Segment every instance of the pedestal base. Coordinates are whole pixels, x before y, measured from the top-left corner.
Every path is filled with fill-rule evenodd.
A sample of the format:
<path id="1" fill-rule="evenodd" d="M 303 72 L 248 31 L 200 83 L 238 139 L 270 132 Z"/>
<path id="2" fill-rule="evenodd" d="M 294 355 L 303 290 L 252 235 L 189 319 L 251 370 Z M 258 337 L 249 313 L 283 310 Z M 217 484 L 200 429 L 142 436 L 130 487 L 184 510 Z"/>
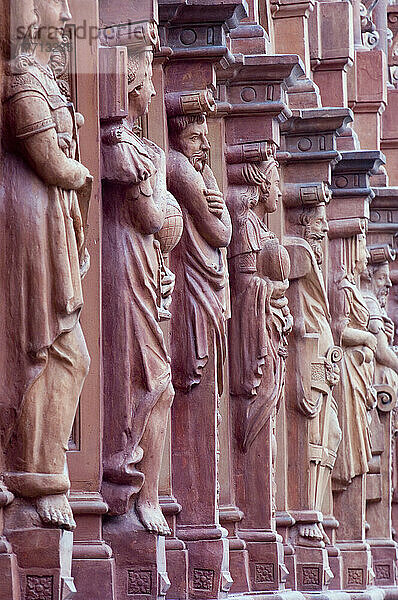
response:
<path id="1" fill-rule="evenodd" d="M 68 600 L 72 598 L 76 590 L 71 573 L 73 542 L 73 533 L 53 528 L 45 528 L 32 504 L 24 500 L 16 499 L 4 512 L 4 532 L 12 547 L 16 558 L 19 578 L 21 600 L 33 600 L 40 598 L 51 600 Z"/>
<path id="2" fill-rule="evenodd" d="M 251 590 L 250 582 L 250 578 L 249 555 L 247 549 L 234 549 L 230 542 L 230 572 L 233 582 L 231 589 L 232 594 L 248 592 Z"/>
<path id="3" fill-rule="evenodd" d="M 133 508 L 126 515 L 114 517 L 104 517 L 103 528 L 103 538 L 112 549 L 115 561 L 115 599 L 120 600 L 131 600 L 132 596 L 137 600 L 143 599 L 148 600 L 156 600 L 160 597 L 165 596 L 170 584 L 166 570 L 165 538 L 147 532 L 139 521 Z"/>
<path id="4" fill-rule="evenodd" d="M 225 597 L 231 588 L 232 580 L 229 570 L 229 543 L 226 537 L 227 531 L 216 526 L 202 528 L 185 526 L 177 529 L 178 538 L 185 542 L 188 552 L 188 597 L 193 600 L 208 600 Z"/>
<path id="5" fill-rule="evenodd" d="M 338 543 L 337 546 L 341 551 L 342 573 L 342 589 L 349 592 L 367 590 L 368 586 L 373 584 L 374 574 L 372 567 L 372 557 L 369 545 L 361 542 L 355 543 L 356 542 L 348 543 Z"/>
<path id="6" fill-rule="evenodd" d="M 398 547 L 395 542 L 387 540 L 368 540 L 371 550 L 373 562 L 373 568 L 375 576 L 374 583 L 376 587 L 397 586 L 398 582 L 397 580 L 398 554 Z"/>
<path id="7" fill-rule="evenodd" d="M 19 600 L 21 599 L 19 578 L 16 558 L 14 554 L 10 552 L 5 552 L 0 554 L 0 600 Z M 1 540 L 0 544 L 2 544 Z"/>
<path id="8" fill-rule="evenodd" d="M 239 536 L 245 540 L 249 558 L 250 585 L 252 591 L 284 591 L 288 572 L 284 563 L 283 546 L 280 536 L 272 532 L 268 534 L 263 532 L 243 531 L 239 531 Z M 269 540 L 263 539 L 268 537 Z"/>
<path id="9" fill-rule="evenodd" d="M 324 592 L 328 590 L 329 583 L 334 576 L 330 568 L 327 551 L 325 547 L 316 547 L 295 545 L 295 549 L 297 573 L 297 589 L 303 592 Z"/>
<path id="10" fill-rule="evenodd" d="M 174 600 L 188 600 L 188 552 L 185 543 L 175 538 L 166 538 L 166 553 L 167 571 L 170 582 L 170 587 L 165 597 Z"/>
<path id="11" fill-rule="evenodd" d="M 332 572 L 333 576 L 329 584 L 329 590 L 342 590 L 342 564 L 341 553 L 337 547 L 333 546 L 327 546 L 329 565 Z"/>
<path id="12" fill-rule="evenodd" d="M 73 600 L 85 600 L 98 597 L 102 600 L 115 600 L 113 582 L 115 574 L 111 548 L 102 540 L 102 515 L 106 513 L 107 507 L 99 494 L 95 493 L 72 494 L 70 500 L 77 526 L 74 536 L 72 571 L 77 592 Z"/>

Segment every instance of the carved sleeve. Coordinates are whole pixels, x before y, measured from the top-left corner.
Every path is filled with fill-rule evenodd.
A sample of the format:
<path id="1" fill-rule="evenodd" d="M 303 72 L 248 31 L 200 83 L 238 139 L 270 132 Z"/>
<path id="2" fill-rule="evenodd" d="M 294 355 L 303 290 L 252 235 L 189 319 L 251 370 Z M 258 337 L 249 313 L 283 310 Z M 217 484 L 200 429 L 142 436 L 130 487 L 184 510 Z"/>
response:
<path id="1" fill-rule="evenodd" d="M 37 114 L 33 113 L 31 114 L 27 113 L 25 122 L 15 119 L 15 124 L 14 135 L 17 140 L 23 140 L 37 133 L 43 132 L 51 129 L 55 129 L 56 125 L 52 117 L 47 104 L 39 93 L 22 93 L 14 97 L 10 104 L 12 113 L 14 108 L 14 103 L 24 100 L 29 103 L 34 98 L 38 99 L 42 105 L 43 109 L 43 114 L 40 119 Z"/>
<path id="2" fill-rule="evenodd" d="M 19 142 L 21 150 L 26 156 L 38 176 L 50 185 L 55 185 L 67 189 L 80 189 L 84 184 L 90 172 L 82 165 L 73 159 L 67 157 L 59 146 L 55 126 L 48 103 L 40 93 L 34 92 L 23 92 L 14 96 L 9 106 L 10 122 L 15 139 Z"/>

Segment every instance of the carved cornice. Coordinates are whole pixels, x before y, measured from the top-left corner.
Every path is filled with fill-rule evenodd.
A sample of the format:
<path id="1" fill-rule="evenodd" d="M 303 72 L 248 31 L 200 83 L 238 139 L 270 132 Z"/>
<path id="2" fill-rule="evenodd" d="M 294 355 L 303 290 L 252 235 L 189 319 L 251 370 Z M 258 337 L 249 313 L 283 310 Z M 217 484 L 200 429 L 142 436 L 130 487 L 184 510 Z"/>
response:
<path id="1" fill-rule="evenodd" d="M 279 123 L 291 117 L 291 112 L 287 105 L 286 98 L 286 90 L 297 81 L 304 71 L 303 64 L 297 55 L 268 56 L 264 55 L 236 55 L 236 61 L 234 67 L 224 72 L 219 69 L 217 73 L 218 91 L 218 108 L 226 117 L 226 136 L 227 144 L 233 145 L 238 141 L 245 144 L 270 141 L 279 146 L 280 142 L 280 130 Z"/>
<path id="2" fill-rule="evenodd" d="M 369 239 L 371 243 L 384 243 L 389 244 L 392 248 L 397 248 L 398 244 L 398 187 L 382 187 L 373 189 L 375 196 L 372 203 L 370 215 L 369 230 Z"/>
<path id="3" fill-rule="evenodd" d="M 313 109 L 294 110 L 291 119 L 283 125 L 283 130 L 286 135 L 295 134 L 305 132 L 317 133 L 338 131 L 345 128 L 349 123 L 353 121 L 353 115 L 350 109 L 346 108 L 317 108 Z"/>
<path id="4" fill-rule="evenodd" d="M 329 239 L 348 237 L 365 232 L 370 215 L 370 203 L 375 194 L 370 185 L 370 175 L 378 172 L 380 166 L 385 164 L 385 157 L 380 151 L 355 150 L 341 153 L 342 160 L 334 166 L 332 177 L 332 183 L 333 199 L 328 208 L 328 216 L 330 228 Z"/>
<path id="5" fill-rule="evenodd" d="M 99 23 L 100 29 L 122 25 L 135 24 L 140 24 L 146 21 L 156 23 L 158 22 L 158 3 L 154 0 L 144 0 L 129 2 L 124 2 L 118 3 L 113 0 L 99 0 Z"/>
<path id="6" fill-rule="evenodd" d="M 299 57 L 295 55 L 289 55 L 271 56 L 259 55 L 257 56 L 238 56 L 234 68 L 225 72 L 219 71 L 218 76 L 219 100 L 222 109 L 231 116 L 246 116 L 263 115 L 283 121 L 291 116 L 291 111 L 287 108 L 286 97 L 286 91 L 289 86 L 293 85 L 303 73 L 304 67 Z"/>
<path id="7" fill-rule="evenodd" d="M 159 0 L 160 33 L 162 45 L 171 47 L 173 51 L 173 58 L 195 60 L 204 58 L 214 62 L 224 57 L 227 63 L 231 62 L 232 56 L 227 47 L 227 33 L 239 25 L 241 19 L 247 16 L 247 7 L 246 0 L 231 0 L 221 3 L 216 0 L 202 0 L 198 2 L 193 2 L 186 0 Z M 206 19 L 204 24 L 204 14 Z"/>
<path id="8" fill-rule="evenodd" d="M 230 30 L 238 26 L 241 20 L 247 16 L 248 12 L 248 8 L 246 0 L 227 0 L 223 3 L 218 0 L 159 0 L 158 5 L 160 23 L 164 25 L 170 25 L 195 23 L 200 24 L 206 17 L 206 23 L 212 23 L 225 26 Z"/>
<path id="9" fill-rule="evenodd" d="M 319 108 L 321 109 L 294 110 L 292 117 L 281 126 L 284 142 L 282 148 L 286 154 L 282 160 L 290 162 L 300 161 L 329 161 L 333 164 L 341 158 L 336 148 L 336 139 L 338 132 L 344 130 L 352 120 L 352 112 L 346 108 Z"/>

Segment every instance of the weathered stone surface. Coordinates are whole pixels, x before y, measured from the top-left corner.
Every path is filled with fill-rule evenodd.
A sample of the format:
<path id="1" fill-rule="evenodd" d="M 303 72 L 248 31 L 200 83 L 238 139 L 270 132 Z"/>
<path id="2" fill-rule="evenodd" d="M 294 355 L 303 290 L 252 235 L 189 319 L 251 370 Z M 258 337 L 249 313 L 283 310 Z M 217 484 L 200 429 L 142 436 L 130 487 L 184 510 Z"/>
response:
<path id="1" fill-rule="evenodd" d="M 0 120 L 0 337 L 0 600 L 39 600 L 218 599 L 271 595 L 293 600 L 320 595 L 338 600 L 395 597 L 397 586 L 398 469 L 397 420 L 398 356 L 398 269 L 396 265 L 398 223 L 397 42 L 397 7 L 384 0 L 262 0 L 145 0 L 141 2 L 58 0 L 0 0 L 0 85 L 3 111 Z"/>

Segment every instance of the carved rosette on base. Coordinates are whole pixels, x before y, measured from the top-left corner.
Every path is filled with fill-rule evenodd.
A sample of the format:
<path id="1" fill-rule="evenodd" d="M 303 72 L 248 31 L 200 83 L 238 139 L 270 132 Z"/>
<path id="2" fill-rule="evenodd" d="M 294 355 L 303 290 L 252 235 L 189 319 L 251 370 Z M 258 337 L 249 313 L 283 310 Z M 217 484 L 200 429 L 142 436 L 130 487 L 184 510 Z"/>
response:
<path id="1" fill-rule="evenodd" d="M 337 547 L 341 550 L 342 570 L 341 586 L 349 591 L 365 589 L 373 583 L 374 577 L 370 548 L 365 538 L 366 479 L 372 457 L 369 424 L 377 402 L 376 392 L 373 386 L 377 340 L 369 328 L 370 312 L 359 288 L 361 276 L 366 272 L 368 257 L 366 246 L 367 219 L 369 214 L 368 203 L 373 194 L 369 186 L 369 175 L 377 170 L 383 159 L 379 152 L 342 152 L 342 159 L 335 168 L 332 181 L 333 199 L 328 212 L 330 229 L 329 234 L 330 243 L 329 282 L 333 334 L 335 341 L 343 347 L 343 358 L 341 364 L 341 379 L 335 390 L 339 411 L 339 419 L 342 432 L 342 439 L 335 468 L 332 474 L 335 515 L 340 524 L 336 532 Z M 350 208 L 342 219 L 339 208 L 342 202 L 350 200 Z M 347 520 L 347 505 L 353 509 L 358 518 Z"/>
<path id="2" fill-rule="evenodd" d="M 4 174 L 0 196 L 0 213 L 2 236 L 0 275 L 7 313 L 2 326 L 2 415 L 1 428 L 2 450 L 2 479 L 15 498 L 4 511 L 4 532 L 13 545 L 18 567 L 12 571 L 12 579 L 18 570 L 21 597 L 25 600 L 41 596 L 53 600 L 63 600 L 71 597 L 75 590 L 71 572 L 74 520 L 68 497 L 70 484 L 66 462 L 66 452 L 82 387 L 88 371 L 90 360 L 79 320 L 83 304 L 82 279 L 89 268 L 89 257 L 85 245 L 85 214 L 90 198 L 92 178 L 87 168 L 79 162 L 78 128 L 85 122 L 59 88 L 53 71 L 52 50 L 62 42 L 65 25 L 71 18 L 67 1 L 50 11 L 46 0 L 10 3 L 10 55 L 3 90 L 4 137 L 7 141 L 3 160 Z M 25 27 L 27 33 L 23 43 L 13 27 Z M 39 34 L 44 48 L 38 49 Z M 39 21 L 41 34 L 36 26 Z"/>
<path id="3" fill-rule="evenodd" d="M 366 476 L 366 520 L 368 524 L 367 539 L 371 548 L 376 585 L 391 586 L 396 584 L 397 545 L 392 538 L 392 525 L 389 499 L 392 491 L 391 452 L 391 437 L 393 412 L 396 406 L 398 387 L 398 357 L 396 351 L 392 345 L 395 331 L 393 321 L 388 317 L 386 309 L 388 297 L 392 283 L 390 277 L 390 264 L 396 259 L 396 252 L 387 244 L 380 243 L 385 237 L 381 229 L 379 233 L 379 244 L 368 245 L 369 261 L 367 269 L 362 276 L 362 290 L 370 315 L 369 330 L 376 336 L 377 342 L 375 361 L 374 385 L 377 395 L 377 406 L 372 413 L 371 432 L 371 444 L 372 456 L 369 462 L 369 471 Z"/>
<path id="4" fill-rule="evenodd" d="M 181 241 L 171 256 L 171 266 L 176 275 L 176 287 L 172 305 L 172 323 L 171 344 L 173 379 L 176 390 L 176 396 L 172 411 L 172 442 L 175 453 L 173 459 L 174 491 L 182 509 L 177 518 L 177 536 L 185 542 L 188 550 L 188 585 L 190 597 L 213 598 L 230 589 L 231 581 L 228 566 L 228 543 L 225 530 L 220 527 L 217 500 L 218 476 L 218 424 L 219 404 L 224 385 L 223 371 L 226 351 L 226 326 L 225 317 L 227 282 L 227 267 L 222 249 L 228 245 L 231 235 L 231 224 L 229 214 L 213 173 L 207 163 L 209 147 L 206 114 L 215 110 L 215 104 L 209 90 L 177 94 L 171 93 L 166 96 L 170 150 L 168 158 L 167 179 L 168 187 L 180 203 L 184 221 L 184 229 Z M 190 491 L 195 484 L 203 490 L 200 496 L 192 497 Z M 192 461 L 188 470 L 184 466 L 188 454 Z"/>
<path id="5" fill-rule="evenodd" d="M 155 144 L 140 136 L 125 118 L 128 114 L 133 122 L 145 114 L 154 91 L 151 77 L 154 46 L 157 42 L 156 27 L 151 23 L 141 24 L 140 34 L 126 41 L 128 47 L 110 46 L 102 49 L 103 72 L 102 85 L 102 110 L 103 250 L 103 293 L 105 402 L 104 461 L 102 493 L 109 507 L 109 515 L 104 518 L 104 537 L 115 553 L 117 599 L 139 594 L 154 598 L 165 595 L 170 585 L 166 570 L 164 537 L 171 532 L 159 504 L 158 485 L 169 411 L 174 395 L 171 379 L 170 361 L 159 322 L 171 317 L 168 310 L 175 278 L 166 265 L 165 257 L 179 241 L 182 231 L 182 216 L 178 205 L 166 188 L 166 168 L 164 152 Z M 119 105 L 120 92 L 127 103 Z M 117 371 L 113 360 L 118 356 Z"/>
<path id="6" fill-rule="evenodd" d="M 236 480 L 236 501 L 244 516 L 236 526 L 237 537 L 244 541 L 249 563 L 249 589 L 256 591 L 283 590 L 287 572 L 283 562 L 283 548 L 281 537 L 275 532 L 275 462 L 276 442 L 274 432 L 276 412 L 281 402 L 284 388 L 287 337 L 293 324 L 285 295 L 290 269 L 289 255 L 265 224 L 267 214 L 276 211 L 280 195 L 278 166 L 273 156 L 276 147 L 271 143 L 263 143 L 264 154 L 255 151 L 256 144 L 249 145 L 229 147 L 227 152 L 233 164 L 229 165 L 229 183 L 227 203 L 231 214 L 233 231 L 228 253 L 231 290 L 231 319 L 229 325 L 229 358 L 234 472 L 241 475 Z M 239 163 L 233 158 L 245 153 L 251 157 L 251 162 Z M 259 496 L 253 490 L 258 490 Z"/>

